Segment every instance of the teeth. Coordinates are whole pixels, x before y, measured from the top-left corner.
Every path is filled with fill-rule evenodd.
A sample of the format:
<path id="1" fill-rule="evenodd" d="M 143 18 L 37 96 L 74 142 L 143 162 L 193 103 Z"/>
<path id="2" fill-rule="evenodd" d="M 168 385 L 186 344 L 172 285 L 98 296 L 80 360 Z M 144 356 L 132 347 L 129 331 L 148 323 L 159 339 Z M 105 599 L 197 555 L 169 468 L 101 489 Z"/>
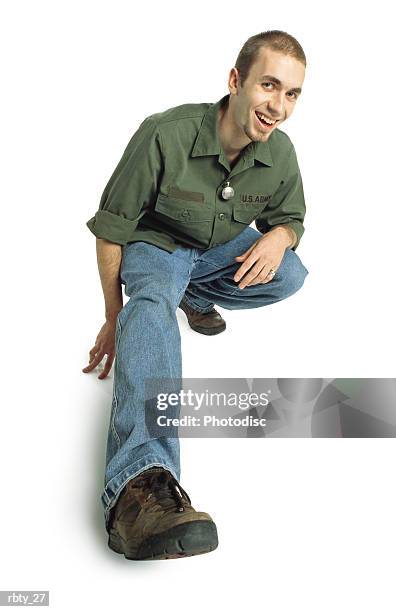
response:
<path id="1" fill-rule="evenodd" d="M 260 119 L 264 119 L 267 122 L 272 125 L 273 123 L 274 125 L 275 121 L 267 118 L 266 116 L 261 113 L 257 112 L 257 113 L 260 118 Z"/>

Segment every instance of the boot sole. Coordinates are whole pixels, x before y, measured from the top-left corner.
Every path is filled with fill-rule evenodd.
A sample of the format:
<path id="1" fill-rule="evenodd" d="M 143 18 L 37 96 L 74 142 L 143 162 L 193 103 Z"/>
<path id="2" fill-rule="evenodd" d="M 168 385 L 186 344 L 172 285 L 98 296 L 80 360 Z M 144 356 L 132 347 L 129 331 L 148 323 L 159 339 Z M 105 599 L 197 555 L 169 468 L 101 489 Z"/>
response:
<path id="1" fill-rule="evenodd" d="M 212 335 L 216 335 L 222 332 L 226 329 L 226 325 L 216 328 L 207 328 L 196 326 L 192 324 L 189 323 L 190 327 L 195 331 L 202 334 L 211 336 Z"/>
<path id="2" fill-rule="evenodd" d="M 213 522 L 207 521 L 193 521 L 191 522 L 178 525 L 162 533 L 151 536 L 142 542 L 136 552 L 129 551 L 125 549 L 119 536 L 115 533 L 110 533 L 108 543 L 109 547 L 114 551 L 120 554 L 124 554 L 125 558 L 129 560 L 156 560 L 181 558 L 210 552 L 217 548 L 218 544 L 218 539 L 216 526 Z"/>

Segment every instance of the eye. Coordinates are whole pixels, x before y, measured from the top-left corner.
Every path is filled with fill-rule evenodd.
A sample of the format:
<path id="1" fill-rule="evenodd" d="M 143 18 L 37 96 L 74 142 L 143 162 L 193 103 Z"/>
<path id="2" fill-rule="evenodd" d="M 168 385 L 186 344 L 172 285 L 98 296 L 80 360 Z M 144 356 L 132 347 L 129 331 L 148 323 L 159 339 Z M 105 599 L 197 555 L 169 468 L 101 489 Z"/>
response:
<path id="1" fill-rule="evenodd" d="M 291 94 L 296 100 L 297 96 L 296 92 L 288 92 L 291 93 Z"/>
<path id="2" fill-rule="evenodd" d="M 269 85 L 273 85 L 273 83 L 271 82 L 264 82 L 263 85 L 265 86 Z"/>

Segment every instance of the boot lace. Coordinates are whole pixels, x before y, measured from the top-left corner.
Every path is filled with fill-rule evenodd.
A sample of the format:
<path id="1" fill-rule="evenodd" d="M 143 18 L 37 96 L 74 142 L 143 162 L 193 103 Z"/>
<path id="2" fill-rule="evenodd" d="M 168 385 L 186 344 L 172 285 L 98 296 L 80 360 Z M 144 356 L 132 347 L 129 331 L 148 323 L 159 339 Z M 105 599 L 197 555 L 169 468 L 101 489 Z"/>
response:
<path id="1" fill-rule="evenodd" d="M 149 478 L 145 478 L 144 483 L 141 483 L 140 486 L 144 485 L 144 489 L 150 489 L 146 499 L 151 505 L 155 505 L 157 503 L 166 510 L 176 509 L 179 513 L 185 511 L 187 505 L 191 503 L 191 500 L 186 492 L 171 474 L 164 472 L 151 474 Z"/>

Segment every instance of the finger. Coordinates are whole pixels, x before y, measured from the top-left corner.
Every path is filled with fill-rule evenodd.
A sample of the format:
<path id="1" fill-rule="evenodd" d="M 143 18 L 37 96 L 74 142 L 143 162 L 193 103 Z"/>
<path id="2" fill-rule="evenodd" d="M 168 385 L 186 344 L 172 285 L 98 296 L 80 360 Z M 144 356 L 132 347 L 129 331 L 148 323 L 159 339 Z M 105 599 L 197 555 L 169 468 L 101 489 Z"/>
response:
<path id="1" fill-rule="evenodd" d="M 266 277 L 263 282 L 266 283 L 271 281 L 275 277 L 278 267 L 273 261 L 271 265 L 271 262 L 269 265 L 269 269 L 267 273 Z"/>
<path id="2" fill-rule="evenodd" d="M 260 280 L 265 278 L 265 272 L 263 275 L 263 271 L 265 267 L 262 263 L 258 262 L 257 263 L 245 277 L 244 277 L 239 285 L 239 288 L 242 289 L 249 285 L 257 284 L 262 281 Z"/>
<path id="3" fill-rule="evenodd" d="M 246 252 L 239 256 L 237 256 L 234 258 L 240 260 L 242 259 L 246 259 L 252 251 L 255 245 L 254 243 Z"/>
<path id="4" fill-rule="evenodd" d="M 103 351 L 99 351 L 101 352 L 98 352 L 95 358 L 90 362 L 88 366 L 87 366 L 82 370 L 85 372 L 89 372 L 93 370 L 101 361 L 103 358 L 105 354 L 105 352 Z"/>
<path id="5" fill-rule="evenodd" d="M 264 279 L 264 277 L 260 274 L 252 281 L 246 286 L 250 286 L 260 284 L 265 284 L 270 281 Z"/>
<path id="6" fill-rule="evenodd" d="M 251 253 L 247 260 L 241 265 L 237 271 L 234 276 L 234 281 L 237 282 L 244 276 L 257 260 L 259 256 L 252 253 Z"/>
<path id="7" fill-rule="evenodd" d="M 88 371 L 92 371 L 91 370 L 92 368 L 89 367 L 91 366 L 93 361 L 95 358 L 96 353 L 93 353 L 93 349 L 91 349 L 91 350 L 89 353 L 89 365 L 82 369 L 83 372 Z M 91 369 L 87 370 L 87 368 L 89 368 Z"/>
<path id="8" fill-rule="evenodd" d="M 91 361 L 99 349 L 99 345 L 97 344 L 95 344 L 93 348 L 89 351 L 89 360 Z"/>
<path id="9" fill-rule="evenodd" d="M 88 372 L 92 370 L 92 367 L 91 366 L 93 362 L 93 358 L 91 358 L 88 365 L 83 368 L 82 369 L 83 372 Z"/>
<path id="10" fill-rule="evenodd" d="M 265 284 L 273 280 L 273 279 L 275 275 L 276 274 L 273 274 L 269 272 L 266 277 L 263 281 L 260 281 L 264 284 Z"/>
<path id="11" fill-rule="evenodd" d="M 100 379 L 106 378 L 109 373 L 114 359 L 114 353 L 110 353 L 107 358 L 105 366 L 102 372 L 98 377 Z"/>

